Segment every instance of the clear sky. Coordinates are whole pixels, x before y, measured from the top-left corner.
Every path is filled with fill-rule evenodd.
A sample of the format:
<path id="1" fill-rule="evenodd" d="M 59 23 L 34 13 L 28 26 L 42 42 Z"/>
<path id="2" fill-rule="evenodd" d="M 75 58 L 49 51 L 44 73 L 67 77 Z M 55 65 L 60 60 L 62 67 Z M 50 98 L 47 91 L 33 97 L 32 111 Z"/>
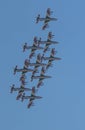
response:
<path id="1" fill-rule="evenodd" d="M 0 62 L 0 105 L 0 130 L 55 130 L 85 130 L 85 0 L 67 0 L 63 1 L 59 0 L 35 0 L 37 1 L 31 0 L 0 0 Z M 17 74 L 15 77 L 13 74 L 13 69 L 17 63 L 17 65 L 22 68 L 24 60 L 29 54 L 29 52 L 23 53 L 22 50 L 22 46 L 26 41 L 31 45 L 33 41 L 34 36 L 42 37 L 43 39 L 47 39 L 47 32 L 52 31 L 55 36 L 53 39 L 59 41 L 59 45 L 55 46 L 56 50 L 58 51 L 57 55 L 63 59 L 60 61 L 53 63 L 53 67 L 46 73 L 52 76 L 52 78 L 44 81 L 44 86 L 42 86 L 37 94 L 44 98 L 35 102 L 35 106 L 28 110 L 27 107 L 28 101 L 22 102 L 16 100 L 17 93 L 10 94 L 10 87 L 13 83 L 17 86 L 20 86 L 19 77 L 21 75 Z M 45 31 L 41 31 L 42 23 L 35 25 L 35 18 L 39 13 L 43 16 L 45 15 L 46 9 L 49 7 L 54 11 L 53 16 L 58 18 L 57 22 L 50 22 L 50 28 Z M 28 88 L 31 84 L 28 77 Z"/>

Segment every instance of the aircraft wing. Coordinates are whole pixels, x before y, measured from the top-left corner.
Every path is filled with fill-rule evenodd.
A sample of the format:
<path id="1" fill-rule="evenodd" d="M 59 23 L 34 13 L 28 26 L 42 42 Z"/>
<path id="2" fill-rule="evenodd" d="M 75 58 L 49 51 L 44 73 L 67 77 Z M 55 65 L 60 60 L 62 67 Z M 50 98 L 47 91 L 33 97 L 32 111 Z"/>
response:
<path id="1" fill-rule="evenodd" d="M 44 52 L 49 51 L 49 45 L 51 45 L 47 43 L 45 46 L 43 53 Z"/>
<path id="2" fill-rule="evenodd" d="M 49 60 L 47 65 L 46 68 L 47 70 L 51 65 L 52 67 L 52 61 L 54 60 L 50 59 L 52 60 Z"/>
<path id="3" fill-rule="evenodd" d="M 40 83 L 45 79 L 40 78 L 38 82 L 38 84 L 42 84 Z"/>
<path id="4" fill-rule="evenodd" d="M 33 101 L 29 101 L 29 103 L 27 107 L 27 108 L 31 108 L 29 107 L 33 106 Z"/>
<path id="5" fill-rule="evenodd" d="M 41 85 L 42 87 L 44 83 L 43 82 L 42 83 L 43 79 L 39 79 L 37 86 L 38 89 Z"/>
<path id="6" fill-rule="evenodd" d="M 16 99 L 17 100 L 18 100 L 22 97 L 22 93 L 24 92 L 19 91 L 17 96 Z"/>
<path id="7" fill-rule="evenodd" d="M 34 54 L 36 50 L 37 50 L 35 45 L 33 44 L 32 48 L 31 53 L 30 55 Z"/>
<path id="8" fill-rule="evenodd" d="M 34 65 L 34 70 L 32 74 L 33 75 L 39 70 L 37 70 L 39 66 L 40 65 L 36 65 L 35 67 Z"/>
<path id="9" fill-rule="evenodd" d="M 49 59 L 48 64 L 48 65 L 52 63 L 53 59 Z"/>
<path id="10" fill-rule="evenodd" d="M 41 99 L 43 97 L 39 96 L 35 96 L 35 99 Z"/>
<path id="11" fill-rule="evenodd" d="M 36 48 L 32 48 L 31 53 L 34 53 L 36 50 Z"/>

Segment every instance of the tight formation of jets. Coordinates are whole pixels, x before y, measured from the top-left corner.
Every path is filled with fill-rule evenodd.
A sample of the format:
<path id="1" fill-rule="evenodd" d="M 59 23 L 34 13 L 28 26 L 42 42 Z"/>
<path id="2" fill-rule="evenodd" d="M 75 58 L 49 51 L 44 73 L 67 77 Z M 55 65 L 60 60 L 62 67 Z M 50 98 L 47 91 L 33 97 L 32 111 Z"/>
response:
<path id="1" fill-rule="evenodd" d="M 50 67 L 52 66 L 52 62 L 56 60 L 61 60 L 61 58 L 55 56 L 57 52 L 56 53 L 55 48 L 51 48 L 51 45 L 56 45 L 60 43 L 58 41 L 54 41 L 51 39 L 53 39 L 55 35 L 51 32 L 48 32 L 46 41 L 41 39 L 43 38 L 39 37 L 39 38 L 35 36 L 33 39 L 33 44 L 31 45 L 27 45 L 29 44 L 25 42 L 22 49 L 24 53 L 26 51 L 30 52 L 29 53 L 29 56 L 24 60 L 24 64 L 22 68 L 18 68 L 17 64 L 14 69 L 14 76 L 18 71 L 20 75 L 19 82 L 20 80 L 20 85 L 18 88 L 14 83 L 11 87 L 10 92 L 12 93 L 17 91 L 18 93 L 16 99 L 17 100 L 21 100 L 22 102 L 26 99 L 30 100 L 29 101 L 27 108 L 29 108 L 34 105 L 34 101 L 35 99 L 39 99 L 43 98 L 41 96 L 37 96 L 36 93 L 39 89 L 40 87 L 44 85 L 43 81 L 45 80 L 43 79 L 49 79 L 52 77 L 49 75 L 45 74 Z M 44 30 L 48 27 L 48 23 L 51 21 L 55 21 L 58 19 L 51 17 L 51 16 L 53 12 L 49 7 L 46 12 L 46 16 L 44 18 L 39 16 L 41 15 L 39 14 L 36 19 L 36 23 L 40 22 L 38 21 L 43 21 L 44 23 L 43 27 L 41 28 Z M 29 77 L 29 84 L 34 82 L 38 80 L 37 84 L 33 85 L 30 87 L 27 86 L 27 77 Z M 47 56 L 48 53 L 46 52 L 48 52 L 51 53 Z M 28 96 L 28 91 L 31 94 L 29 95 Z M 29 76 L 26 75 L 28 74 Z"/>

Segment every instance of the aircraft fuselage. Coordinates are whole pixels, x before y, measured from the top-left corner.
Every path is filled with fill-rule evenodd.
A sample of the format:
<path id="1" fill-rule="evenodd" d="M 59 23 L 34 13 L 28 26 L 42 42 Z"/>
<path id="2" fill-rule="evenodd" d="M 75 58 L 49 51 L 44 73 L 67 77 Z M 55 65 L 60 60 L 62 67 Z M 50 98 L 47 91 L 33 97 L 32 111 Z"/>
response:
<path id="1" fill-rule="evenodd" d="M 42 76 L 33 76 L 33 79 L 42 79 L 51 78 L 51 76 L 48 76 L 44 75 Z"/>
<path id="2" fill-rule="evenodd" d="M 27 99 L 33 100 L 43 98 L 40 96 L 25 96 L 22 98 Z"/>
<path id="3" fill-rule="evenodd" d="M 42 59 L 47 60 L 61 60 L 61 58 L 57 57 L 45 57 Z"/>
<path id="4" fill-rule="evenodd" d="M 17 72 L 25 72 L 23 73 L 28 72 L 33 72 L 35 70 L 29 69 L 16 69 Z"/>

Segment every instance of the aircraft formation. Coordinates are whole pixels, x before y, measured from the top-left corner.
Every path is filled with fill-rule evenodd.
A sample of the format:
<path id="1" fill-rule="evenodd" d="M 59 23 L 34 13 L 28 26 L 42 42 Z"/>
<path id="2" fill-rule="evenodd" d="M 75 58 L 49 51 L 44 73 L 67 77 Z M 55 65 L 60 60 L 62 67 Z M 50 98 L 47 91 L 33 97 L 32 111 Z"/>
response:
<path id="1" fill-rule="evenodd" d="M 16 99 L 17 100 L 21 100 L 22 102 L 26 99 L 30 100 L 29 101 L 27 108 L 29 108 L 34 105 L 34 100 L 43 98 L 35 93 L 37 93 L 38 90 L 39 92 L 40 87 L 44 85 L 44 83 L 43 83 L 45 79 L 50 79 L 51 77 L 51 76 L 46 74 L 49 69 L 52 65 L 52 62 L 55 61 L 61 60 L 61 58 L 55 56 L 57 51 L 55 49 L 55 45 L 59 44 L 59 42 L 52 40 L 54 38 L 54 34 L 52 32 L 48 31 L 47 38 L 46 40 L 42 40 L 42 39 L 40 36 L 39 39 L 36 35 L 33 39 L 33 44 L 31 45 L 27 45 L 29 44 L 25 42 L 22 48 L 22 51 L 25 53 L 27 50 L 29 53 L 28 57 L 24 60 L 23 66 L 22 68 L 18 68 L 17 64 L 14 69 L 14 73 L 12 74 L 16 75 L 19 71 L 20 76 L 19 80 L 20 82 L 20 86 L 18 87 L 17 88 L 15 84 L 12 85 L 10 89 L 10 93 L 17 92 L 18 92 Z M 50 17 L 53 13 L 49 7 L 46 12 L 46 16 L 44 18 L 40 16 L 40 14 L 39 13 L 36 19 L 36 24 L 40 21 L 44 22 L 43 23 L 42 30 L 44 30 L 48 28 L 49 26 L 49 22 L 56 21 L 57 21 L 57 18 Z M 27 84 L 28 82 L 26 81 L 28 76 L 29 78 L 29 84 L 34 82 L 34 85 L 33 85 L 29 87 L 28 86 Z M 51 48 L 51 45 L 54 45 L 54 48 Z M 28 74 L 29 76 L 26 75 Z M 48 55 L 49 54 L 51 55 Z"/>

